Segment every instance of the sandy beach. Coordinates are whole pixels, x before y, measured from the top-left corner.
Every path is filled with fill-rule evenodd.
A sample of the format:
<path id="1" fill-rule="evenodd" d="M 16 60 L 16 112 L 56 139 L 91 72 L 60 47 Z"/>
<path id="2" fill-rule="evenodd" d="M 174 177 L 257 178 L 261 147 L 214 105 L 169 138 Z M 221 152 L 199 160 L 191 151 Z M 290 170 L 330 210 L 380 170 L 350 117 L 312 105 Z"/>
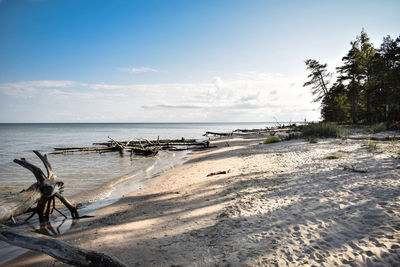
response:
<path id="1" fill-rule="evenodd" d="M 264 145 L 262 136 L 222 138 L 212 142 L 218 148 L 193 153 L 189 161 L 149 181 L 147 188 L 128 194 L 116 203 L 98 211 L 94 218 L 80 220 L 74 228 L 58 238 L 74 245 L 114 255 L 129 266 L 369 266 L 395 266 L 400 264 L 400 165 L 399 144 L 395 142 L 377 142 L 377 149 L 368 149 L 363 140 L 340 139 L 318 139 L 318 143 L 311 144 L 307 140 L 299 139 Z M 47 256 L 31 252 L 7 264 L 6 266 L 66 266 Z M 207 175 L 226 170 L 225 174 Z M 330 155 L 336 159 L 326 159 Z"/>

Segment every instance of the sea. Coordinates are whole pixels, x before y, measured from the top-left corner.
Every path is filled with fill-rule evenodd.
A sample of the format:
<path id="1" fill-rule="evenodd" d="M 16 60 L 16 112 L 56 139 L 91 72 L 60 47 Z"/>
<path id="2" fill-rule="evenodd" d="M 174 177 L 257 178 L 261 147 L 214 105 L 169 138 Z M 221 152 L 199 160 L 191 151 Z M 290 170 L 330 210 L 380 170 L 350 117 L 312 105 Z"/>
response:
<path id="1" fill-rule="evenodd" d="M 17 193 L 33 184 L 36 180 L 30 171 L 13 162 L 14 159 L 24 158 L 29 162 L 41 168 L 46 173 L 43 164 L 33 152 L 35 150 L 47 155 L 57 180 L 64 182 L 64 190 L 63 195 L 75 203 L 83 203 L 80 215 L 94 215 L 97 209 L 112 204 L 125 195 L 146 186 L 145 181 L 185 162 L 190 156 L 190 151 L 170 152 L 161 150 L 155 157 L 133 156 L 122 156 L 118 153 L 106 153 L 84 152 L 61 154 L 48 154 L 56 147 L 89 147 L 94 143 L 107 142 L 110 137 L 118 141 L 125 141 L 144 138 L 149 139 L 196 139 L 200 141 L 210 138 L 203 135 L 206 131 L 217 132 L 231 132 L 237 129 L 259 129 L 276 126 L 277 122 L 259 122 L 255 123 L 0 123 L 0 200 L 13 197 Z M 61 234 L 69 229 L 72 224 L 71 220 L 65 220 L 61 215 L 52 219 L 50 227 L 47 234 L 52 235 Z M 0 265 L 13 257 L 19 255 L 25 251 L 0 242 Z M 31 228 L 39 229 L 37 219 L 33 219 L 29 224 Z M 20 227 L 26 227 L 22 222 Z"/>

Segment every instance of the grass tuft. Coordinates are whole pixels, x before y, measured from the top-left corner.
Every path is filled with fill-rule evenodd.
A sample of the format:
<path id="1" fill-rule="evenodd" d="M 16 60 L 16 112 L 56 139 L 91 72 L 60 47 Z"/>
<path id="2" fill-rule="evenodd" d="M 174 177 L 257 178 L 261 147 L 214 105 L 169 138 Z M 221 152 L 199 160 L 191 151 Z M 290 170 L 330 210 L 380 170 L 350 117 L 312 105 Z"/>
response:
<path id="1" fill-rule="evenodd" d="M 274 136 L 269 136 L 264 140 L 264 144 L 267 144 L 279 142 L 280 140 L 278 137 Z"/>
<path id="2" fill-rule="evenodd" d="M 329 159 L 330 160 L 334 159 L 338 159 L 342 158 L 342 155 L 338 154 L 333 154 L 326 156 L 325 159 Z"/>
<path id="3" fill-rule="evenodd" d="M 382 132 L 387 130 L 388 128 L 387 124 L 383 122 L 376 124 L 370 126 L 369 131 L 371 133 L 377 133 Z"/>
<path id="4" fill-rule="evenodd" d="M 364 145 L 367 149 L 371 151 L 379 149 L 378 148 L 378 147 L 377 143 L 369 139 L 364 143 Z"/>
<path id="5" fill-rule="evenodd" d="M 318 143 L 317 138 L 314 136 L 309 136 L 308 139 L 309 143 Z"/>

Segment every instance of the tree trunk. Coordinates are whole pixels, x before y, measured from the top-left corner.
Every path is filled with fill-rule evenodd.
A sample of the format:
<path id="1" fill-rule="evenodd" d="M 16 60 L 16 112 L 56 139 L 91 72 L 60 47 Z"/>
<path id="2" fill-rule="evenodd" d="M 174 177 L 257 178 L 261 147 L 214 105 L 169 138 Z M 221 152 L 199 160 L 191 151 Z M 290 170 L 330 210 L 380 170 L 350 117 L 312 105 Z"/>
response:
<path id="1" fill-rule="evenodd" d="M 72 246 L 67 243 L 60 240 L 35 233 L 24 233 L 24 235 L 13 232 L 10 228 L 0 224 L 0 240 L 1 240 L 15 246 L 21 247 L 47 254 L 65 263 L 77 266 L 95 266 L 104 267 L 108 266 L 125 267 L 127 266 L 116 258 L 99 252 L 83 249 L 78 247 Z"/>
<path id="2" fill-rule="evenodd" d="M 353 124 L 357 124 L 358 123 L 357 116 L 357 92 L 356 87 L 355 80 L 353 77 L 352 81 L 351 96 L 351 113 Z"/>
<path id="3" fill-rule="evenodd" d="M 8 220 L 12 217 L 18 216 L 24 213 L 31 208 L 35 206 L 42 196 L 39 186 L 37 183 L 31 185 L 28 189 L 21 192 L 14 198 L 7 200 L 1 202 L 0 211 L 0 222 L 4 222 Z"/>

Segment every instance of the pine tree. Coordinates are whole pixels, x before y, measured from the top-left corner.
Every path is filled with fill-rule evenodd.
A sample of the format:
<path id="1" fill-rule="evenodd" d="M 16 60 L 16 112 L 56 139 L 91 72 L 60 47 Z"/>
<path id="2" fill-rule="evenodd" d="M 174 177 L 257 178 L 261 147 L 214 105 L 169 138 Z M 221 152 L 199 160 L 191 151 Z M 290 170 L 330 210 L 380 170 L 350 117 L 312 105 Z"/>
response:
<path id="1" fill-rule="evenodd" d="M 305 61 L 307 68 L 311 73 L 308 76 L 308 78 L 311 78 L 308 82 L 304 83 L 303 87 L 307 86 L 311 86 L 311 91 L 313 95 L 316 95 L 316 97 L 313 101 L 317 102 L 324 98 L 328 96 L 329 90 L 327 86 L 329 85 L 329 79 L 331 75 L 327 70 L 327 64 L 320 64 L 317 60 L 311 59 L 309 59 Z"/>

